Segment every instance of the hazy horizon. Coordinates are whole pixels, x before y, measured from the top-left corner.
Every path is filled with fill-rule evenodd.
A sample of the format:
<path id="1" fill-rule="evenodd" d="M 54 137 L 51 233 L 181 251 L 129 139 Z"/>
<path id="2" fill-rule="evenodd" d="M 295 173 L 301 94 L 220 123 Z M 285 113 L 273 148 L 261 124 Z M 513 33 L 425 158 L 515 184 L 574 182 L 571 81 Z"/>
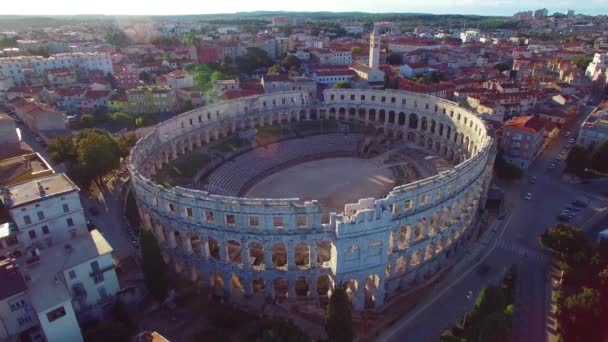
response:
<path id="1" fill-rule="evenodd" d="M 493 1 L 475 0 L 464 0 L 457 2 L 450 0 L 412 0 L 406 3 L 400 0 L 377 0 L 373 2 L 355 3 L 351 1 L 341 0 L 330 1 L 322 0 L 309 0 L 305 2 L 288 2 L 276 0 L 249 1 L 241 0 L 234 0 L 228 3 L 218 2 L 207 3 L 194 0 L 177 0 L 170 2 L 151 3 L 138 0 L 125 1 L 111 0 L 100 2 L 74 2 L 70 0 L 57 0 L 50 2 L 39 0 L 26 2 L 11 1 L 0 7 L 0 15 L 139 15 L 144 16 L 149 15 L 160 16 L 164 15 L 233 14 L 239 12 L 272 11 L 299 12 L 345 12 L 455 14 L 509 16 L 519 11 L 534 10 L 546 7 L 550 14 L 557 12 L 563 13 L 568 9 L 572 9 L 579 13 L 593 15 L 608 14 L 608 0 L 592 0 L 584 2 L 569 0 L 560 0 L 554 1 L 549 8 L 545 1 L 535 0 L 526 1 L 516 0 L 497 0 Z"/>

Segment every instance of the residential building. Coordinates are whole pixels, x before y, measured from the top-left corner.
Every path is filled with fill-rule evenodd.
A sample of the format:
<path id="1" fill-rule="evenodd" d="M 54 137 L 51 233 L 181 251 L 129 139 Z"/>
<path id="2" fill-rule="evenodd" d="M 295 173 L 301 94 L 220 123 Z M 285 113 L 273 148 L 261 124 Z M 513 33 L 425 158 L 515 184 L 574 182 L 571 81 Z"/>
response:
<path id="1" fill-rule="evenodd" d="M 589 78 L 593 78 L 597 72 L 605 71 L 607 69 L 608 59 L 608 53 L 601 53 L 599 52 L 594 54 L 594 58 L 588 65 L 585 72 L 585 76 Z"/>
<path id="2" fill-rule="evenodd" d="M 310 51 L 311 59 L 320 65 L 352 65 L 352 52 L 349 50 L 342 50 L 336 51 L 328 49 L 314 49 Z"/>
<path id="3" fill-rule="evenodd" d="M 157 84 L 163 84 L 171 86 L 175 89 L 190 88 L 194 86 L 193 76 L 187 72 L 182 70 L 176 70 L 169 73 L 159 77 L 157 77 Z"/>
<path id="4" fill-rule="evenodd" d="M 175 102 L 175 93 L 172 87 L 168 86 L 160 86 L 141 86 L 126 91 L 127 101 L 126 111 L 132 114 L 137 114 L 154 113 L 167 112 L 173 110 Z"/>
<path id="5" fill-rule="evenodd" d="M 19 97 L 10 101 L 10 103 L 14 108 L 15 113 L 19 119 L 23 121 L 28 128 L 36 133 L 40 134 L 46 131 L 65 131 L 67 128 L 67 118 L 64 112 L 59 111 L 49 105 L 37 101 L 33 99 L 28 99 Z"/>
<path id="6" fill-rule="evenodd" d="M 120 87 L 124 89 L 130 89 L 136 87 L 140 84 L 139 75 L 136 71 L 130 70 L 130 68 L 122 67 L 120 71 L 116 74 L 116 78 Z"/>
<path id="7" fill-rule="evenodd" d="M 608 102 L 603 102 L 588 116 L 579 129 L 576 143 L 585 147 L 586 148 L 592 148 L 608 140 Z"/>
<path id="8" fill-rule="evenodd" d="M 328 66 L 330 67 L 319 67 L 311 69 L 311 77 L 314 81 L 328 87 L 332 87 L 335 83 L 344 81 L 349 82 L 353 81 L 358 75 L 352 70 L 345 67 Z"/>
<path id="9" fill-rule="evenodd" d="M 290 91 L 301 91 L 305 92 L 312 97 L 316 97 L 317 89 L 317 83 L 313 80 L 307 77 L 298 76 L 294 77 L 291 77 L 286 74 L 280 74 L 278 75 L 264 75 L 261 80 L 262 85 L 265 93 L 272 93 Z"/>
<path id="10" fill-rule="evenodd" d="M 544 137 L 545 133 L 544 124 L 540 118 L 533 116 L 522 116 L 513 118 L 506 122 L 503 129 L 503 133 L 501 141 L 501 147 L 503 151 L 503 155 L 506 161 L 520 168 L 525 169 L 528 167 L 540 152 L 543 145 Z"/>

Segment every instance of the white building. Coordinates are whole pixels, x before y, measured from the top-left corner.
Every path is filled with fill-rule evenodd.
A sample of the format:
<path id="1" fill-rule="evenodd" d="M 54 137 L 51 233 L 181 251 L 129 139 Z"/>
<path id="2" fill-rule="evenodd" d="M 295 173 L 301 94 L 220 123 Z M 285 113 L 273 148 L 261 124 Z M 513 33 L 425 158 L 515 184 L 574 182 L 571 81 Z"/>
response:
<path id="1" fill-rule="evenodd" d="M 467 30 L 465 31 L 460 33 L 460 38 L 463 43 L 478 41 L 479 39 L 479 31 L 475 30 Z"/>
<path id="2" fill-rule="evenodd" d="M 576 143 L 586 148 L 592 148 L 608 140 L 608 110 L 601 104 L 595 111 L 588 116 L 579 129 Z"/>
<path id="3" fill-rule="evenodd" d="M 96 53 L 62 53 L 53 55 L 49 58 L 45 58 L 38 56 L 25 56 L 0 58 L 0 73 L 12 78 L 15 84 L 23 84 L 26 80 L 26 74 L 25 70 L 29 70 L 35 75 L 43 75 L 48 69 L 67 68 L 81 68 L 88 71 L 95 70 L 101 70 L 104 74 L 113 73 L 111 59 L 108 54 Z"/>
<path id="4" fill-rule="evenodd" d="M 601 53 L 597 52 L 599 53 L 595 53 L 593 60 L 591 61 L 587 67 L 585 74 L 588 78 L 593 78 L 596 73 L 596 71 L 601 70 L 606 70 L 606 68 L 608 61 L 608 53 Z"/>

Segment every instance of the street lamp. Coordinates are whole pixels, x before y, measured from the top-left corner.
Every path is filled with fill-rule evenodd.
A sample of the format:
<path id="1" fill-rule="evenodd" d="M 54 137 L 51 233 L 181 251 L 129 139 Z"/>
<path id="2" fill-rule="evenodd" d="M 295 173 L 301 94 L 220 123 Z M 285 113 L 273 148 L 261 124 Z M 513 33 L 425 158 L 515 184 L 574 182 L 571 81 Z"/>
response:
<path id="1" fill-rule="evenodd" d="M 472 297 L 473 294 L 472 291 L 468 291 L 466 298 L 467 298 L 467 301 L 465 305 L 465 315 L 463 321 L 463 328 L 467 327 L 466 326 L 466 322 L 470 304 Z"/>

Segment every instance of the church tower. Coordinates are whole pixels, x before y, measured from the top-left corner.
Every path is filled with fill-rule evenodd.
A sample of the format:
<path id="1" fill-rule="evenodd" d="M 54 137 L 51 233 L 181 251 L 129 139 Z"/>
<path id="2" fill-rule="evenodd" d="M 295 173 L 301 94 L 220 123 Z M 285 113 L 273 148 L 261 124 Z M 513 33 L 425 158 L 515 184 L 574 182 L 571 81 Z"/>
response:
<path id="1" fill-rule="evenodd" d="M 370 36 L 370 40 L 369 61 L 369 67 L 376 69 L 379 67 L 380 49 L 380 37 L 377 26 L 374 26 L 374 29 Z"/>

